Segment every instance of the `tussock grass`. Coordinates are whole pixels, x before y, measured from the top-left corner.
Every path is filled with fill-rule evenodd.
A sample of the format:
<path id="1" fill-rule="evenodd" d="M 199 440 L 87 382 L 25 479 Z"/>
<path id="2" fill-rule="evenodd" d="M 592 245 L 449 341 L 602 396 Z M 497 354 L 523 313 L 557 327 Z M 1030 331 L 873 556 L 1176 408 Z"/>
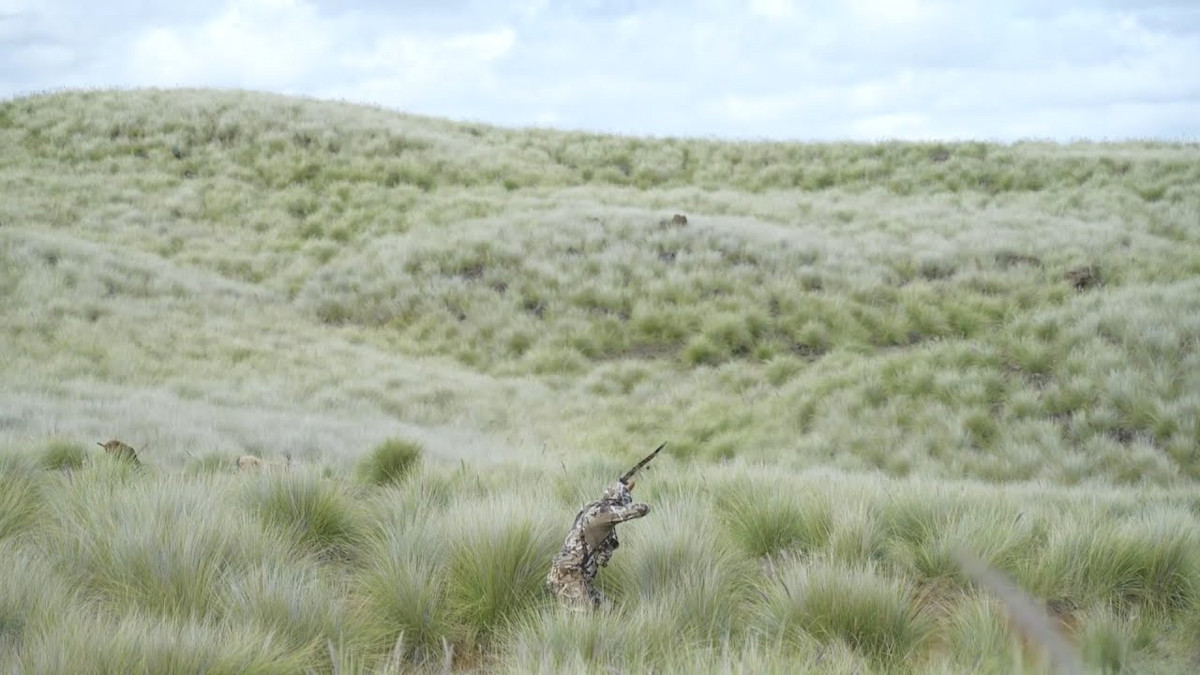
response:
<path id="1" fill-rule="evenodd" d="M 55 470 L 77 470 L 83 466 L 88 456 L 87 451 L 82 444 L 63 440 L 52 440 L 45 445 L 42 454 L 41 463 L 44 468 Z"/>
<path id="2" fill-rule="evenodd" d="M 21 648 L 28 636 L 33 635 L 53 624 L 57 614 L 70 605 L 73 600 L 64 581 L 49 571 L 41 558 L 29 552 L 10 547 L 0 554 L 0 563 L 5 571 L 5 583 L 0 586 L 0 655 L 14 654 Z M 5 657 L 0 656 L 0 666 L 6 665 Z"/>
<path id="3" fill-rule="evenodd" d="M 768 486 L 733 485 L 728 488 L 728 494 L 719 505 L 722 521 L 741 550 L 754 558 L 764 558 L 791 552 L 805 553 L 825 548 L 829 538 L 833 519 L 829 497 L 821 492 L 808 492 L 797 495 L 789 486 L 776 484 Z"/>
<path id="4" fill-rule="evenodd" d="M 793 563 L 778 570 L 764 606 L 768 630 L 789 639 L 801 631 L 823 640 L 836 639 L 843 640 L 858 652 L 877 663 L 905 664 L 931 636 L 933 625 L 928 616 L 918 610 L 913 585 L 905 579 L 885 576 L 870 567 L 846 568 L 824 561 L 814 561 L 804 565 Z"/>
<path id="5" fill-rule="evenodd" d="M 703 642 L 725 640 L 738 630 L 752 586 L 754 564 L 739 554 L 723 534 L 711 508 L 700 501 L 683 499 L 653 512 L 653 520 L 642 519 L 626 531 L 622 546 L 630 549 L 612 562 L 611 572 L 600 581 L 601 587 L 612 592 L 616 598 L 663 606 L 663 616 L 671 621 L 676 632 Z"/>
<path id="6" fill-rule="evenodd" d="M 202 484 L 173 480 L 162 483 L 115 484 L 99 481 L 78 484 L 55 508 L 55 525 L 45 537 L 46 553 L 66 577 L 103 600 L 119 606 L 172 617 L 199 618 L 219 613 L 219 594 L 231 574 L 245 573 L 261 561 L 288 555 L 278 537 L 266 536 L 246 515 L 218 505 Z"/>
<path id="7" fill-rule="evenodd" d="M 338 588 L 334 576 L 322 571 L 316 563 L 294 558 L 284 561 L 265 561 L 242 574 L 229 578 L 223 588 L 221 615 L 234 624 L 252 626 L 286 644 L 289 650 L 315 660 L 323 653 L 331 641 L 345 645 L 363 641 L 368 631 Z"/>
<path id="8" fill-rule="evenodd" d="M 1138 610 L 1154 613 L 1195 606 L 1200 592 L 1200 567 L 1192 554 L 1200 533 L 1195 518 L 1173 511 L 1144 512 L 1112 524 L 1102 525 L 1094 519 L 1084 519 L 1084 526 L 1065 531 L 1052 532 L 1040 577 L 1051 573 L 1057 583 L 1045 591 L 1049 597 L 1069 598 L 1085 606 L 1101 603 L 1123 611 Z"/>
<path id="9" fill-rule="evenodd" d="M 1132 655 L 1136 650 L 1139 639 L 1130 628 L 1130 622 L 1108 607 L 1102 607 L 1092 610 L 1084 619 L 1084 628 L 1081 636 L 1082 654 L 1089 666 L 1102 673 L 1113 673 L 1130 672 L 1136 670 Z"/>
<path id="10" fill-rule="evenodd" d="M 458 629 L 446 598 L 446 579 L 441 558 L 430 555 L 415 542 L 390 538 L 384 550 L 374 552 L 366 569 L 356 577 L 356 589 L 361 598 L 364 622 L 369 628 L 367 635 L 374 637 L 377 646 L 397 645 L 400 649 L 399 657 L 422 665 L 438 659 L 443 655 L 443 644 L 454 637 Z"/>
<path id="11" fill-rule="evenodd" d="M 1037 649 L 1021 652 L 993 605 L 948 571 L 944 559 L 960 547 L 974 550 L 1046 602 L 1056 619 L 1077 628 L 1080 653 L 1104 667 L 1175 663 L 1189 633 L 1160 631 L 1163 624 L 1193 625 L 1196 615 L 1194 498 L 1184 492 L 1117 492 L 1103 498 L 1082 488 L 1004 487 L 913 480 L 900 482 L 831 473 L 786 476 L 760 469 L 685 465 L 645 476 L 637 491 L 654 506 L 651 515 L 621 529 L 622 547 L 598 580 L 614 602 L 609 609 L 582 615 L 561 610 L 543 591 L 544 577 L 577 499 L 548 481 L 557 471 L 508 467 L 479 472 L 459 466 L 423 465 L 403 484 L 363 492 L 346 488 L 346 476 L 326 476 L 303 467 L 279 476 L 118 471 L 118 462 L 91 463 L 68 477 L 25 464 L 40 479 L 46 506 L 33 527 L 22 529 L 4 555 L 15 575 L 0 585 L 0 639 L 13 646 L 6 658 L 23 670 L 68 662 L 51 653 L 71 630 L 108 630 L 127 637 L 105 648 L 103 662 L 127 666 L 132 658 L 185 665 L 209 656 L 210 640 L 233 640 L 235 658 L 261 669 L 438 670 L 449 654 L 456 667 L 539 671 L 628 669 L 777 672 L 804 662 L 816 670 L 892 671 L 905 668 L 952 672 L 980 660 L 999 669 L 1038 667 Z M 814 536 L 767 536 L 771 551 L 746 546 L 744 504 L 798 507 L 815 516 Z M 349 529 L 326 527 L 331 514 L 352 514 Z M 134 639 L 155 616 L 159 627 Z M 91 645 L 73 643 L 64 659 Z"/>
<path id="12" fill-rule="evenodd" d="M 524 618 L 510 626 L 503 639 L 504 671 L 517 672 L 526 669 L 536 672 L 598 672 L 606 669 L 665 670 L 673 657 L 691 653 L 705 644 L 689 632 L 679 632 L 677 619 L 665 605 L 647 605 L 636 611 L 614 608 L 596 613 L 582 614 L 559 608 Z"/>
<path id="13" fill-rule="evenodd" d="M 23 650 L 15 655 L 13 668 L 20 672 L 48 673 L 53 672 L 93 672 L 152 673 L 209 671 L 220 672 L 292 673 L 303 671 L 308 663 L 302 653 L 287 650 L 286 645 L 273 639 L 272 634 L 231 626 L 220 626 L 185 620 L 163 620 L 155 616 L 130 615 L 116 621 L 78 614 L 63 619 L 52 629 L 32 637 Z"/>
<path id="14" fill-rule="evenodd" d="M 42 510 L 44 497 L 42 492 L 44 480 L 39 474 L 36 467 L 27 457 L 10 452 L 0 454 L 0 539 L 11 537 L 35 525 Z"/>
<path id="15" fill-rule="evenodd" d="M 544 586 L 549 561 L 560 545 L 561 534 L 550 526 L 544 515 L 522 513 L 510 503 L 498 505 L 501 509 L 492 511 L 493 517 L 485 520 L 482 516 L 489 505 L 485 502 L 448 515 L 448 526 L 458 533 L 448 552 L 446 595 L 449 611 L 465 635 L 458 642 L 470 646 L 485 645 L 495 632 L 535 607 L 550 602 Z"/>
<path id="16" fill-rule="evenodd" d="M 233 472 L 236 467 L 236 459 L 233 455 L 215 452 L 210 452 L 196 457 L 190 457 L 184 467 L 185 472 L 195 475 L 215 474 Z"/>
<path id="17" fill-rule="evenodd" d="M 358 474 L 361 479 L 376 485 L 387 485 L 401 482 L 419 466 L 423 451 L 418 443 L 402 439 L 388 439 L 375 447 L 358 465 Z"/>
<path id="18" fill-rule="evenodd" d="M 325 558 L 353 558 L 360 548 L 364 534 L 362 514 L 339 483 L 326 480 L 312 472 L 295 472 L 287 474 L 266 475 L 248 480 L 244 488 L 244 499 L 267 527 L 285 532 L 307 551 Z"/>
<path id="19" fill-rule="evenodd" d="M 976 595 L 965 599 L 943 623 L 944 637 L 959 668 L 969 668 L 976 664 L 987 663 L 994 672 L 1025 672 L 1033 669 L 1039 655 L 1035 653 L 1027 656 L 1008 626 L 1002 607 L 997 599 L 989 595 Z"/>

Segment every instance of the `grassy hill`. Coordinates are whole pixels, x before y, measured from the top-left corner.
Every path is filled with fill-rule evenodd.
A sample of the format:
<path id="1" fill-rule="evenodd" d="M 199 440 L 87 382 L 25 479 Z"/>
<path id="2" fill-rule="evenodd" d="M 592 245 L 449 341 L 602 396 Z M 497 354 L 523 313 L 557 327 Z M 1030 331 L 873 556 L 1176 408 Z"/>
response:
<path id="1" fill-rule="evenodd" d="M 1200 145 L 1179 143 L 799 144 L 634 138 L 453 123 L 363 107 L 236 91 L 65 92 L 0 102 L 0 451 L 5 451 L 0 527 L 11 582 L 0 583 L 0 667 L 39 673 L 92 664 L 100 672 L 195 670 L 276 672 L 443 668 L 525 672 L 652 668 L 667 671 L 1010 671 L 1044 666 L 1036 649 L 1017 649 L 996 600 L 970 586 L 951 554 L 967 547 L 1046 602 L 1091 667 L 1189 672 L 1200 650 L 1200 499 Z M 670 448 L 637 490 L 655 511 L 623 529 L 623 547 L 604 577 L 618 608 L 601 616 L 559 615 L 536 591 L 574 510 L 658 441 Z M 401 484 L 382 488 L 355 476 L 354 464 L 389 437 L 418 442 L 428 460 Z M 82 451 L 114 436 L 138 446 L 149 470 L 136 473 Z M 295 470 L 279 476 L 235 476 L 234 456 L 294 457 Z"/>

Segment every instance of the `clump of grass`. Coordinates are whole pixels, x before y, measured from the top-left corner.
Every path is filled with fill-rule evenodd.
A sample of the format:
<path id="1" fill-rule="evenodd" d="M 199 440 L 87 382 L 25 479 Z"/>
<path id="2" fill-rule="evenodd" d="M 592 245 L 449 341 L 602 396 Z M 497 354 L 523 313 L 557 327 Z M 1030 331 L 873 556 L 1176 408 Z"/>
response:
<path id="1" fill-rule="evenodd" d="M 188 474 L 199 475 L 227 473 L 235 471 L 235 459 L 232 455 L 216 452 L 209 452 L 202 455 L 191 457 L 185 466 L 185 470 Z"/>
<path id="2" fill-rule="evenodd" d="M 138 610 L 173 617 L 203 617 L 220 615 L 219 593 L 230 575 L 240 573 L 265 560 L 288 555 L 279 538 L 263 532 L 250 518 L 227 506 L 222 506 L 209 486 L 172 480 L 161 484 L 128 484 L 116 492 L 109 483 L 85 483 L 55 506 L 55 524 L 46 532 L 44 545 L 55 566 L 85 591 L 129 612 Z"/>
<path id="3" fill-rule="evenodd" d="M 355 623 L 344 595 L 336 591 L 332 580 L 312 562 L 297 556 L 282 560 L 266 561 L 242 574 L 230 575 L 222 589 L 223 615 L 230 621 L 254 626 L 281 639 L 294 651 L 310 654 L 323 650 L 330 641 L 361 642 L 365 633 L 362 626 Z"/>
<path id="4" fill-rule="evenodd" d="M 43 480 L 36 468 L 26 457 L 8 453 L 0 455 L 0 539 L 12 536 L 29 528 L 37 519 L 43 503 Z"/>
<path id="5" fill-rule="evenodd" d="M 308 551 L 326 559 L 346 559 L 354 556 L 361 546 L 364 533 L 357 507 L 335 481 L 304 473 L 263 476 L 248 485 L 245 494 L 250 506 L 268 528 L 277 528 L 286 532 Z"/>
<path id="6" fill-rule="evenodd" d="M 42 451 L 41 462 L 42 466 L 49 470 L 65 470 L 69 471 L 80 469 L 84 464 L 87 458 L 87 451 L 80 443 L 56 439 L 47 443 Z"/>
<path id="7" fill-rule="evenodd" d="M 827 545 L 832 527 L 832 512 L 827 496 L 816 492 L 804 492 L 799 494 L 789 486 L 756 483 L 735 485 L 718 504 L 721 520 L 735 543 L 742 551 L 755 558 L 763 558 L 794 550 L 811 554 Z"/>
<path id="8" fill-rule="evenodd" d="M 446 594 L 450 612 L 464 634 L 458 642 L 466 646 L 479 646 L 487 642 L 496 630 L 538 605 L 550 601 L 544 590 L 544 581 L 557 538 L 545 528 L 537 528 L 529 521 L 498 522 L 494 521 L 455 532 L 455 543 L 449 555 Z"/>
<path id="9" fill-rule="evenodd" d="M 918 542 L 889 540 L 887 561 L 922 582 L 965 588 L 968 579 L 954 558 L 955 551 L 962 548 L 973 552 L 989 565 L 1004 572 L 1015 572 L 1023 569 L 1029 561 L 1040 553 L 1046 527 L 1041 515 L 1034 513 L 1020 512 L 1003 504 L 983 502 L 975 504 L 969 509 L 951 509 L 951 513 L 937 529 Z"/>
<path id="10" fill-rule="evenodd" d="M 1018 670 L 1014 661 L 1014 649 L 1013 636 L 1008 627 L 1002 609 L 997 600 L 988 595 L 969 596 L 961 601 L 943 623 L 944 635 L 954 659 L 962 668 L 975 666 L 972 664 L 987 663 L 993 665 L 998 672 L 1014 672 Z"/>
<path id="11" fill-rule="evenodd" d="M 676 501 L 655 509 L 649 516 L 627 525 L 621 533 L 622 545 L 608 572 L 601 575 L 600 586 L 620 603 L 636 603 L 660 608 L 678 632 L 699 640 L 720 640 L 736 631 L 744 615 L 745 604 L 750 596 L 755 567 L 730 544 L 708 505 L 692 499 Z"/>
<path id="12" fill-rule="evenodd" d="M 14 672 L 62 673 L 70 672 L 122 673 L 245 672 L 282 674 L 310 671 L 320 662 L 305 652 L 292 650 L 283 642 L 272 639 L 271 634 L 242 625 L 221 624 L 190 619 L 166 620 L 145 614 L 130 614 L 114 620 L 75 610 L 63 617 L 49 630 L 34 635 L 12 659 Z"/>
<path id="13" fill-rule="evenodd" d="M 403 439 L 393 438 L 380 443 L 358 464 L 357 471 L 360 479 L 375 485 L 387 485 L 400 483 L 420 465 L 423 449 L 419 443 Z"/>
<path id="14" fill-rule="evenodd" d="M 1200 601 L 1200 560 L 1196 555 L 1200 542 L 1200 533 L 1194 520 L 1185 514 L 1169 509 L 1152 509 L 1115 524 L 1099 518 L 1084 519 L 1051 533 L 1048 549 L 1037 574 L 1041 592 L 1049 598 L 1068 598 L 1085 605 L 1104 604 L 1127 609 L 1143 608 L 1156 613 L 1178 611 Z"/>
<path id="15" fill-rule="evenodd" d="M 847 568 L 824 561 L 794 562 L 781 570 L 765 596 L 763 621 L 769 631 L 783 639 L 795 639 L 799 630 L 823 640 L 843 640 L 853 648 L 877 663 L 902 663 L 917 653 L 931 635 L 933 625 L 927 614 L 920 611 L 913 585 L 904 579 L 884 576 L 870 566 Z"/>
<path id="16" fill-rule="evenodd" d="M 74 602 L 62 580 L 53 575 L 43 560 L 32 554 L 13 549 L 0 552 L 0 569 L 4 570 L 3 580 L 0 584 L 0 654 L 14 653 L 28 633 L 43 629 L 54 620 L 55 615 L 65 611 Z M 0 669 L 4 668 L 5 660 L 0 656 Z"/>
<path id="17" fill-rule="evenodd" d="M 886 535 L 884 547 L 889 561 L 904 569 L 910 570 L 926 580 L 936 580 L 958 576 L 957 566 L 949 556 L 949 550 L 944 542 L 946 530 L 961 516 L 953 501 L 911 490 L 905 490 L 893 498 L 878 504 L 878 518 L 883 525 Z"/>
<path id="18" fill-rule="evenodd" d="M 444 642 L 462 633 L 451 614 L 446 591 L 445 547 L 435 538 L 411 530 L 404 532 L 389 531 L 372 546 L 364 569 L 357 574 L 354 581 L 355 594 L 361 599 L 360 610 L 364 617 L 363 623 L 370 626 L 378 646 L 399 646 L 399 656 L 418 665 L 442 658 Z"/>
<path id="19" fill-rule="evenodd" d="M 888 542 L 887 535 L 876 514 L 867 504 L 860 502 L 842 508 L 837 512 L 829 544 L 829 553 L 835 559 L 848 564 L 859 564 L 866 561 L 883 559 L 884 550 Z"/>
<path id="20" fill-rule="evenodd" d="M 509 626 L 501 638 L 502 669 L 509 672 L 659 672 L 671 657 L 700 647 L 695 639 L 679 633 L 673 616 L 661 606 L 644 606 L 636 609 L 614 608 L 607 611 L 580 613 L 564 608 L 557 608 L 522 617 Z"/>
<path id="21" fill-rule="evenodd" d="M 1094 610 L 1084 617 L 1081 639 L 1081 648 L 1084 660 L 1096 672 L 1110 674 L 1133 671 L 1130 667 L 1134 657 L 1136 638 L 1131 632 L 1129 622 L 1121 617 L 1109 607 L 1102 607 Z"/>

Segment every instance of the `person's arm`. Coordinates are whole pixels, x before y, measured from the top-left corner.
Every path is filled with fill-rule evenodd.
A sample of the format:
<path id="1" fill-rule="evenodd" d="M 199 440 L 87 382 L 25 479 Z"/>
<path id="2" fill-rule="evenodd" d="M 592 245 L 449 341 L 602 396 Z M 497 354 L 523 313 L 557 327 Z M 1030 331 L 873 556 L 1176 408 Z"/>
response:
<path id="1" fill-rule="evenodd" d="M 643 517 L 649 513 L 650 507 L 645 504 L 635 503 L 622 506 L 620 505 L 612 505 L 602 508 L 599 512 L 595 514 L 593 522 L 600 525 L 609 524 L 615 524 L 638 518 Z"/>

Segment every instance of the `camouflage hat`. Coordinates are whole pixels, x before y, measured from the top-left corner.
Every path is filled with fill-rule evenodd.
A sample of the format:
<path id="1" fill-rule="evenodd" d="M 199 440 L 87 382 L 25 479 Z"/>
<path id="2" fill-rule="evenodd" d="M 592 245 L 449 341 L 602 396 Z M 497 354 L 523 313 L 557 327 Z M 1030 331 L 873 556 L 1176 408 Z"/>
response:
<path id="1" fill-rule="evenodd" d="M 632 481 L 627 484 L 621 481 L 616 481 L 605 489 L 602 499 L 605 501 L 615 502 L 621 505 L 626 505 L 632 502 L 631 490 L 633 486 Z"/>

